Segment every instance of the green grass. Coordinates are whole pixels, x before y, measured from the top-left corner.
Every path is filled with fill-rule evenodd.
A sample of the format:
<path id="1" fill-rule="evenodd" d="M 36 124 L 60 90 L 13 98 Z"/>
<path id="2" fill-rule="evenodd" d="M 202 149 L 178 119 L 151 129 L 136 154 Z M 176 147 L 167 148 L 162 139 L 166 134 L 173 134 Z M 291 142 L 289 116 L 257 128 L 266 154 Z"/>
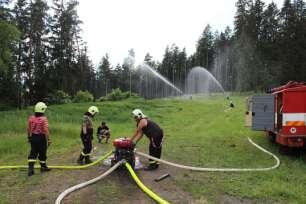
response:
<path id="1" fill-rule="evenodd" d="M 104 119 L 112 129 L 112 138 L 133 135 L 135 124 L 131 116 L 131 112 L 135 107 L 143 110 L 145 114 L 161 125 L 165 133 L 165 142 L 163 148 L 163 158 L 181 164 L 206 167 L 218 167 L 251 168 L 272 166 L 275 162 L 271 157 L 261 152 L 247 141 L 247 137 L 251 137 L 255 142 L 278 155 L 281 160 L 281 166 L 276 170 L 265 172 L 250 172 L 222 173 L 179 171 L 175 179 L 178 185 L 192 194 L 195 199 L 203 197 L 211 203 L 219 203 L 224 195 L 241 199 L 248 199 L 258 202 L 299 203 L 306 203 L 306 195 L 304 191 L 306 187 L 306 164 L 298 157 L 282 156 L 278 154 L 278 147 L 270 143 L 262 132 L 255 132 L 244 127 L 245 97 L 237 95 L 232 98 L 236 107 L 227 111 L 228 103 L 222 96 L 214 96 L 205 99 L 183 100 L 176 99 L 166 100 L 153 100 L 133 99 L 117 102 L 104 102 L 92 104 L 85 103 L 49 106 L 46 114 L 49 119 L 50 132 L 53 142 L 48 152 L 50 161 L 55 162 L 57 158 L 64 154 L 68 155 L 72 152 L 79 152 L 81 148 L 79 134 L 82 115 L 90 105 L 97 105 L 101 112 L 95 119 L 95 128 Z M 9 111 L 1 112 L 0 125 L 0 165 L 25 164 L 29 148 L 26 138 L 26 122 L 28 115 L 32 113 L 32 108 L 20 111 Z M 0 171 L 0 203 L 12 203 L 12 193 L 9 189 L 15 189 L 18 195 L 18 189 L 39 184 L 38 178 L 27 179 L 25 171 L 15 171 L 15 175 L 6 171 Z M 102 199 L 100 203 L 109 203 L 104 194 L 111 194 L 113 198 L 121 191 L 108 180 L 106 191 L 102 186 L 97 187 L 98 197 Z M 143 151 L 147 151 L 148 140 L 144 137 L 137 148 Z M 6 184 L 16 187 L 8 188 Z"/>

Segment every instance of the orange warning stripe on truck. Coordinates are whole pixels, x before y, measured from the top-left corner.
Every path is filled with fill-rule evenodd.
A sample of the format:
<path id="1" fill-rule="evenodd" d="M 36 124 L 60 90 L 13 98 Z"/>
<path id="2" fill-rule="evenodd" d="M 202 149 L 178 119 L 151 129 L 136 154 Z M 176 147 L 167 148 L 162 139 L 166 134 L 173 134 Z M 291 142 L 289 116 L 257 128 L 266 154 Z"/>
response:
<path id="1" fill-rule="evenodd" d="M 286 125 L 284 126 L 305 126 L 305 121 L 286 121 Z"/>

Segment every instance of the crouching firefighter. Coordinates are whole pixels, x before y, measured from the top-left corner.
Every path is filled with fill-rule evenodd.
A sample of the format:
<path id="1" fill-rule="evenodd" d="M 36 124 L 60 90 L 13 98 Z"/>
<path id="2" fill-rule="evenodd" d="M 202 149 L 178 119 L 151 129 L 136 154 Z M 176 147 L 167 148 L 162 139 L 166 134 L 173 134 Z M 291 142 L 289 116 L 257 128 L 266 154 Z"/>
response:
<path id="1" fill-rule="evenodd" d="M 27 130 L 28 134 L 28 141 L 31 145 L 31 149 L 30 153 L 28 157 L 28 176 L 32 176 L 34 173 L 34 165 L 36 161 L 37 155 L 39 160 L 41 168 L 41 172 L 51 171 L 50 170 L 46 165 L 47 153 L 47 148 L 51 143 L 48 127 L 48 121 L 47 117 L 43 116 L 47 108 L 46 104 L 42 102 L 39 102 L 35 105 L 34 110 L 35 114 L 29 117 L 28 120 L 28 126 Z"/>
<path id="2" fill-rule="evenodd" d="M 81 165 L 83 164 L 83 160 L 85 159 L 85 164 L 93 163 L 91 162 L 90 156 L 92 148 L 93 132 L 93 124 L 92 120 L 95 115 L 96 114 L 100 111 L 98 109 L 96 106 L 92 106 L 90 107 L 89 107 L 88 111 L 84 113 L 83 119 L 81 127 L 81 135 L 80 133 L 81 140 L 83 144 L 83 150 L 80 155 L 77 161 L 77 163 Z"/>
<path id="3" fill-rule="evenodd" d="M 134 134 L 131 138 L 135 145 L 142 137 L 144 133 L 147 136 L 150 141 L 149 148 L 149 154 L 154 157 L 159 158 L 161 157 L 162 148 L 163 136 L 163 130 L 156 123 L 151 120 L 150 120 L 144 115 L 140 109 L 134 109 L 132 113 L 136 123 L 136 130 Z M 158 168 L 159 164 L 158 162 L 150 159 L 149 161 L 149 165 L 144 169 L 146 170 L 154 170 Z"/>

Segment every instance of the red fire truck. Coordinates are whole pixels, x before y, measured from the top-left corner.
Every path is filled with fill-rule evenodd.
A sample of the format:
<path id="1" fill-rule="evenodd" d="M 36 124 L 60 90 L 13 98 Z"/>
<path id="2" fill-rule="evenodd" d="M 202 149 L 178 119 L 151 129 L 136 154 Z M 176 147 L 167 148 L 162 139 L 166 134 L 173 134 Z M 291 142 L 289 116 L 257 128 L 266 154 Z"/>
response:
<path id="1" fill-rule="evenodd" d="M 249 98 L 247 103 L 248 109 L 246 113 L 246 125 L 251 127 L 254 130 L 266 131 L 267 136 L 283 146 L 292 147 L 304 147 L 306 140 L 306 83 L 293 82 L 291 81 L 285 85 L 271 89 L 267 94 L 261 95 L 256 95 Z"/>

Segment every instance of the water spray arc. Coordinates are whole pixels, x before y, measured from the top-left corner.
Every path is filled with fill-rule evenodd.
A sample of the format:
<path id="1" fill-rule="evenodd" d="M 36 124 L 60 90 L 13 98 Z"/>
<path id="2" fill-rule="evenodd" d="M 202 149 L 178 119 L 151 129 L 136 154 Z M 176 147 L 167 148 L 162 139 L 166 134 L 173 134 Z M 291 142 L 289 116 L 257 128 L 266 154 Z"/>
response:
<path id="1" fill-rule="evenodd" d="M 147 86 L 148 81 L 150 81 L 150 86 L 149 88 L 150 92 L 153 88 L 156 92 L 160 93 L 152 96 L 162 97 L 177 96 L 182 96 L 184 95 L 191 96 L 200 94 L 221 93 L 228 99 L 230 103 L 230 107 L 233 108 L 234 106 L 233 102 L 230 99 L 228 94 L 227 96 L 223 87 L 219 81 L 209 71 L 203 67 L 198 66 L 191 69 L 188 74 L 185 80 L 180 82 L 180 85 L 184 83 L 185 91 L 184 92 L 179 88 L 172 83 L 163 76 L 155 69 L 150 66 L 146 63 L 142 63 L 142 64 L 135 67 L 137 71 L 140 75 L 140 84 L 141 90 L 139 91 L 140 95 L 147 97 L 148 95 L 150 96 L 147 92 L 148 87 Z M 164 90 L 160 84 L 161 81 L 163 83 L 172 89 L 172 94 L 164 94 L 159 92 L 164 92 Z M 160 82 L 158 86 L 156 86 L 151 82 L 156 80 L 157 78 Z M 142 88 L 146 89 L 143 94 Z"/>
<path id="2" fill-rule="evenodd" d="M 221 91 L 221 92 L 225 93 L 225 91 L 219 81 L 206 69 L 202 67 L 193 67 L 188 74 L 186 81 L 186 94 L 197 94 L 215 92 Z"/>
<path id="3" fill-rule="evenodd" d="M 145 72 L 149 72 L 149 73 L 158 78 L 166 84 L 172 88 L 180 95 L 184 94 L 183 93 L 183 91 L 181 90 L 173 84 L 159 73 L 154 69 L 152 67 L 145 63 L 142 64 L 137 66 L 137 70 Z"/>

